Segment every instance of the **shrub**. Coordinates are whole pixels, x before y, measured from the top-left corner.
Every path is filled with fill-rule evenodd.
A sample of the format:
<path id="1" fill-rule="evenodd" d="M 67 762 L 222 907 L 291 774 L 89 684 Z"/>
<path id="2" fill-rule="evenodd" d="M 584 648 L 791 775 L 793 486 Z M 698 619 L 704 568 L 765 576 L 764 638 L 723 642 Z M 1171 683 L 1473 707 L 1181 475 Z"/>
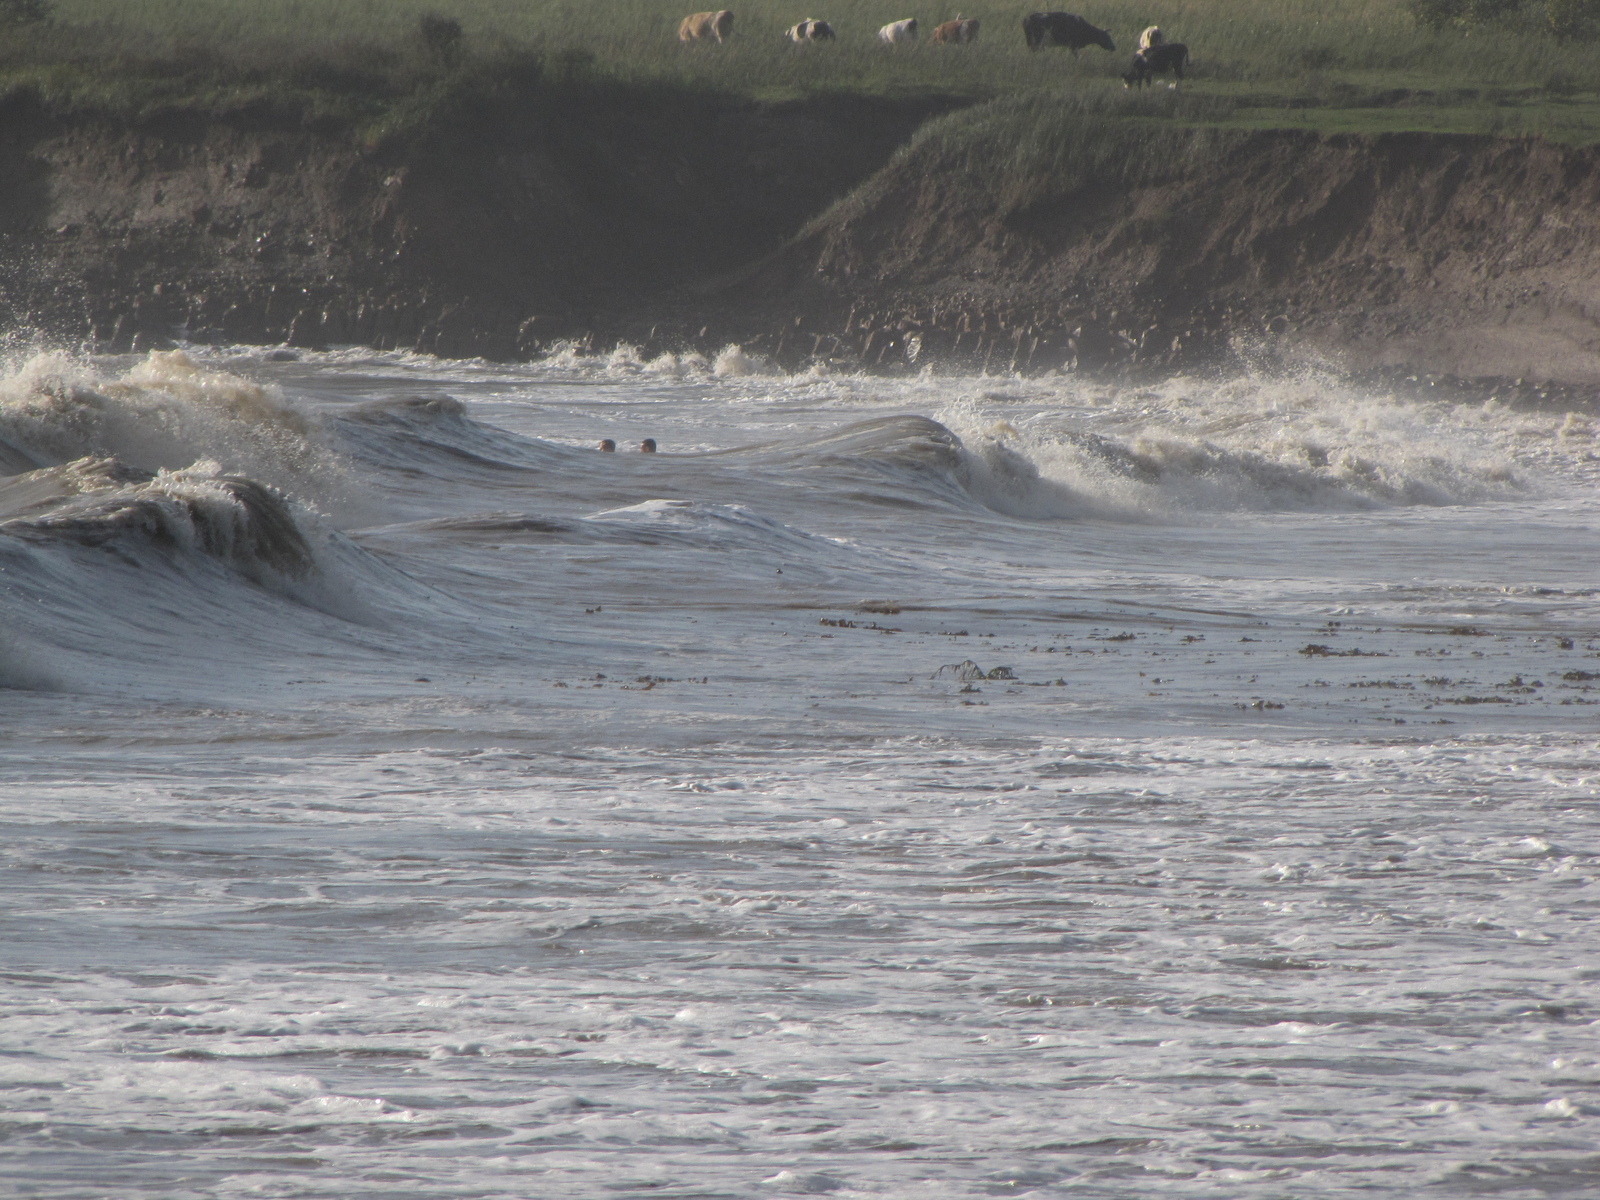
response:
<path id="1" fill-rule="evenodd" d="M 435 13 L 425 13 L 418 20 L 417 35 L 427 53 L 436 59 L 445 60 L 453 59 L 459 54 L 463 33 L 462 25 L 458 20 Z"/>
<path id="2" fill-rule="evenodd" d="M 1600 16 L 1600 0 L 1545 0 L 1544 6 L 1546 18 L 1552 31 L 1559 36 L 1572 37 L 1588 30 Z"/>
<path id="3" fill-rule="evenodd" d="M 597 57 L 593 51 L 580 48 L 568 48 L 555 52 L 550 59 L 551 77 L 559 83 L 577 83 L 590 79 L 594 74 Z"/>
<path id="4" fill-rule="evenodd" d="M 0 0 L 0 25 L 19 25 L 48 21 L 52 5 L 51 0 Z"/>
<path id="5" fill-rule="evenodd" d="M 1338 64 L 1340 55 L 1333 47 L 1324 45 L 1312 45 L 1296 50 L 1294 57 L 1301 67 L 1309 71 L 1325 70 Z"/>
<path id="6" fill-rule="evenodd" d="M 1451 25 L 1465 26 L 1482 25 L 1508 19 L 1516 14 L 1522 5 L 1522 0 L 1410 0 L 1409 6 L 1418 23 L 1430 29 L 1441 30 Z"/>

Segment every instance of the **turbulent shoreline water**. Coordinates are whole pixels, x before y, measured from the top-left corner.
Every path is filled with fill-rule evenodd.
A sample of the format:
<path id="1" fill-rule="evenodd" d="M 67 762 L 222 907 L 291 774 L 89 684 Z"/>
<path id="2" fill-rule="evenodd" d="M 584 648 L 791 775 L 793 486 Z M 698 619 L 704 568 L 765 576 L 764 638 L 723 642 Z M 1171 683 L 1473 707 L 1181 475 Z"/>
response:
<path id="1" fill-rule="evenodd" d="M 18 1194 L 41 1196 L 1117 1196 L 1571 1195 L 1600 1185 L 1593 1002 L 1600 634 L 1594 417 L 1365 393 L 1332 376 L 1181 378 L 1144 389 L 1075 378 L 785 376 L 744 354 L 647 360 L 623 347 L 516 367 L 365 352 L 209 351 L 90 361 L 46 354 L 15 362 L 0 383 L 0 813 L 4 823 L 0 1159 Z"/>

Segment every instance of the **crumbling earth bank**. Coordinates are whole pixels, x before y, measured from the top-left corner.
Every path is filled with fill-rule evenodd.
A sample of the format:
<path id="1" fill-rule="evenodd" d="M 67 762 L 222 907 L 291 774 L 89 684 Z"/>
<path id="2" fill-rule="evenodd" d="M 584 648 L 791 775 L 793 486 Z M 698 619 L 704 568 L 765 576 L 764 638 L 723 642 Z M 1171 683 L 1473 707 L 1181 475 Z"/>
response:
<path id="1" fill-rule="evenodd" d="M 170 339 L 404 347 L 450 355 L 527 356 L 560 337 L 624 338 L 673 349 L 736 340 L 789 366 L 814 357 L 896 371 L 941 358 L 998 371 L 1079 367 L 1166 370 L 1217 362 L 1241 351 L 1313 346 L 1356 365 L 1600 385 L 1600 152 L 1533 141 L 1416 134 L 1358 137 L 1263 131 L 1222 142 L 1220 152 L 1133 187 L 1086 179 L 1019 205 L 972 187 L 952 186 L 933 151 L 890 156 L 943 102 L 835 98 L 777 106 L 701 98 L 682 106 L 611 103 L 498 118 L 379 148 L 308 128 L 175 117 L 136 126 L 55 117 L 17 103 L 0 115 L 0 320 L 122 348 Z"/>

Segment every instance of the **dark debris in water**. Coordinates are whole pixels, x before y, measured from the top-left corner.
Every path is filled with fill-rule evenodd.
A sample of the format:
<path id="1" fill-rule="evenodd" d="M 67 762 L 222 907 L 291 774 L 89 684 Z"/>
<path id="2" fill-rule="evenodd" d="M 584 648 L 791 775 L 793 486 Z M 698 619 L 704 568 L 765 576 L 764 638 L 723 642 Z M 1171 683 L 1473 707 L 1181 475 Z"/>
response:
<path id="1" fill-rule="evenodd" d="M 942 666 L 930 677 L 934 679 L 950 679 L 962 682 L 1008 680 L 1016 680 L 1017 676 L 1012 668 L 1005 666 L 998 666 L 986 671 L 969 658 L 961 662 Z"/>

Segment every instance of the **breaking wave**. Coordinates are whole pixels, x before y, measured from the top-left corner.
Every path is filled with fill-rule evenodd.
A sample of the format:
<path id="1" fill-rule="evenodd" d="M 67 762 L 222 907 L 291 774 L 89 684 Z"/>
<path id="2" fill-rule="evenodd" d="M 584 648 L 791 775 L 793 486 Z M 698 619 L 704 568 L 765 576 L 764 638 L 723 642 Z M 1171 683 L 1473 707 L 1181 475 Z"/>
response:
<path id="1" fill-rule="evenodd" d="M 73 558 L 84 568 L 96 561 L 193 576 L 223 573 L 301 605 L 347 620 L 366 622 L 373 617 L 356 584 L 358 575 L 390 581 L 399 574 L 329 528 L 316 513 L 258 481 L 224 472 L 218 464 L 203 462 L 175 471 L 143 472 L 111 459 L 84 459 L 0 481 L 0 549 L 10 548 L 9 575 L 37 580 L 41 573 L 16 560 L 19 549 Z M 113 583 L 105 583 L 107 609 L 132 600 L 115 598 Z M 74 587 L 91 591 L 98 587 L 81 572 Z"/>
<path id="2" fill-rule="evenodd" d="M 851 423 L 818 438 L 746 449 L 798 471 L 828 472 L 841 496 L 877 503 L 974 505 L 1005 516 L 1028 519 L 1086 519 L 1183 522 L 1236 512 L 1346 511 L 1388 507 L 1455 505 L 1514 498 L 1525 491 L 1516 472 L 1502 458 L 1369 439 L 1341 441 L 1282 438 L 1270 443 L 1200 436 L 1159 428 L 1120 433 L 1070 428 L 1020 428 L 1010 422 L 958 413 L 946 423 L 919 416 L 896 416 Z"/>
<path id="3" fill-rule="evenodd" d="M 1177 379 L 1141 390 L 1074 377 L 1027 379 L 942 377 L 932 370 L 895 379 L 832 373 L 824 365 L 789 375 L 733 344 L 709 359 L 697 354 L 646 356 L 624 342 L 607 353 L 562 345 L 531 369 L 599 381 L 663 378 L 728 388 L 731 396 L 847 406 L 897 404 L 905 414 L 846 423 L 830 434 L 742 449 L 793 464 L 849 466 L 879 472 L 855 498 L 875 503 L 971 502 L 1008 517 L 1182 523 L 1228 513 L 1338 511 L 1485 503 L 1520 498 L 1528 490 L 1515 446 L 1517 421 L 1488 407 L 1468 413 L 1448 401 L 1416 401 L 1362 391 L 1326 371 L 1308 369 L 1299 377 L 1240 376 L 1219 381 Z M 1560 436 L 1579 443 L 1593 435 L 1586 421 L 1568 415 Z"/>
<path id="4" fill-rule="evenodd" d="M 1508 414 L 1365 396 L 1327 381 L 1176 381 L 1146 390 L 1068 379 L 946 379 L 932 373 L 890 380 L 827 373 L 785 375 L 735 345 L 707 358 L 565 348 L 540 363 L 519 368 L 419 363 L 386 374 L 363 361 L 329 361 L 346 379 L 314 384 L 293 398 L 252 379 L 248 355 L 219 366 L 202 353 L 156 353 L 114 367 L 36 354 L 0 378 L 0 686 L 51 687 L 84 676 L 60 664 L 123 657 L 146 664 L 170 661 L 208 637 L 214 647 L 255 644 L 258 665 L 308 642 L 355 643 L 413 669 L 420 644 L 433 639 L 454 662 L 490 628 L 484 614 L 506 615 L 519 640 L 539 619 L 516 610 L 534 592 L 559 597 L 603 564 L 628 572 L 629 587 L 751 591 L 824 582 L 874 595 L 915 577 L 916 555 L 971 535 L 972 517 L 997 544 L 1025 528 L 1017 521 L 1183 524 L 1231 521 L 1237 514 L 1365 511 L 1522 500 L 1544 475 L 1519 437 L 1568 463 L 1592 460 L 1595 431 L 1586 418 Z M 641 431 L 663 437 L 659 456 L 595 451 L 595 436 L 642 397 Z M 440 387 L 489 398 L 517 423 L 498 429 Z M 377 629 L 406 632 L 381 648 Z"/>
<path id="5" fill-rule="evenodd" d="M 543 370 L 575 373 L 585 377 L 651 380 L 725 380 L 749 377 L 787 377 L 785 372 L 764 355 L 748 352 L 743 346 L 730 343 L 710 357 L 691 351 L 679 353 L 665 351 L 649 357 L 634 345 L 622 341 L 609 351 L 597 352 L 580 343 L 560 342 L 550 348 L 536 365 Z"/>
<path id="6" fill-rule="evenodd" d="M 330 587 L 324 575 L 339 538 L 304 497 L 324 493 L 345 475 L 342 461 L 321 443 L 316 424 L 274 390 L 231 373 L 204 368 L 181 351 L 151 353 L 115 377 L 61 355 L 34 354 L 0 383 L 0 538 L 39 551 L 97 551 L 124 563 L 175 566 L 209 564 L 300 603 L 345 615 L 356 615 L 360 608 L 342 589 Z"/>
<path id="7" fill-rule="evenodd" d="M 112 458 L 130 468 L 151 472 L 181 469 L 202 461 L 219 463 L 225 470 L 305 497 L 330 493 L 343 478 L 340 461 L 318 442 L 313 423 L 270 388 L 229 373 L 205 369 L 181 351 L 153 352 L 119 376 L 106 377 L 87 365 L 59 354 L 36 354 L 0 380 L 0 472 L 10 474 L 92 458 Z"/>
<path id="8" fill-rule="evenodd" d="M 149 547 L 214 559 L 263 584 L 306 579 L 314 569 L 313 552 L 288 502 L 275 490 L 248 478 L 224 474 L 216 463 L 203 463 L 176 471 L 163 470 L 152 475 L 130 469 L 113 459 L 85 459 L 22 476 L 4 486 L 33 499 L 26 507 L 41 511 L 35 516 L 22 514 L 0 523 L 0 532 L 33 544 L 70 544 L 136 556 Z"/>
<path id="9" fill-rule="evenodd" d="M 429 603 L 420 586 L 334 529 L 311 498 L 338 494 L 348 481 L 347 463 L 322 440 L 321 422 L 295 409 L 274 390 L 226 372 L 205 369 L 181 352 L 157 352 L 114 377 L 60 355 L 35 355 L 0 380 L 0 580 L 6 638 L 0 646 L 0 686 L 36 689 L 71 686 L 89 676 L 105 676 L 119 660 L 178 670 L 201 639 L 216 647 L 242 644 L 246 627 L 258 642 L 293 645 L 308 609 L 339 622 L 368 627 Z"/>
<path id="10" fill-rule="evenodd" d="M 1309 388 L 1227 385 L 1169 395 L 1153 394 L 1137 406 L 1120 397 L 1116 412 L 1036 418 L 1019 427 L 972 404 L 952 406 L 945 418 L 963 437 L 962 483 L 984 505 L 1013 516 L 1185 522 L 1211 514 L 1254 512 L 1356 511 L 1390 507 L 1445 506 L 1509 500 L 1526 494 L 1526 486 L 1503 442 L 1504 428 L 1482 437 L 1430 407 Z"/>

